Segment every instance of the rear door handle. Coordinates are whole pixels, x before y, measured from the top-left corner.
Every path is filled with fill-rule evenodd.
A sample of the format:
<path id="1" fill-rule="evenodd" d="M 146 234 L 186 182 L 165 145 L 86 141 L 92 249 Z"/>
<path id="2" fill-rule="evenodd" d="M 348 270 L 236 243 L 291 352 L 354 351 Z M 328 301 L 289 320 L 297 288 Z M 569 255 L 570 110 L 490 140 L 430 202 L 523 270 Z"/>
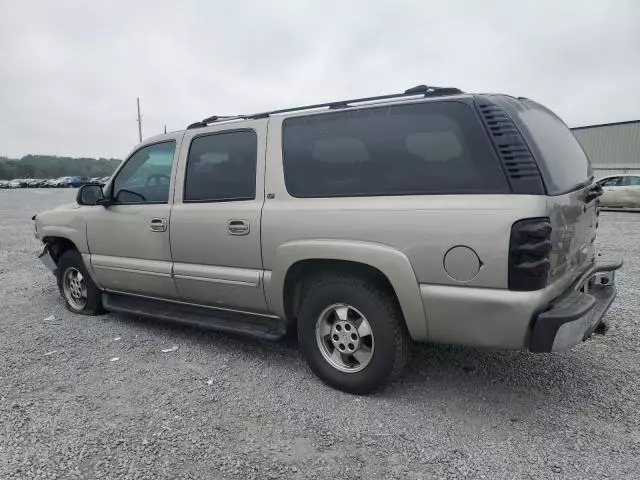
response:
<path id="1" fill-rule="evenodd" d="M 231 235 L 248 235 L 250 231 L 250 224 L 248 220 L 237 220 L 229 220 L 227 224 L 228 232 Z"/>
<path id="2" fill-rule="evenodd" d="M 167 222 L 165 218 L 157 217 L 159 218 L 152 218 L 150 221 L 150 227 L 151 231 L 158 232 L 165 232 L 167 228 Z"/>

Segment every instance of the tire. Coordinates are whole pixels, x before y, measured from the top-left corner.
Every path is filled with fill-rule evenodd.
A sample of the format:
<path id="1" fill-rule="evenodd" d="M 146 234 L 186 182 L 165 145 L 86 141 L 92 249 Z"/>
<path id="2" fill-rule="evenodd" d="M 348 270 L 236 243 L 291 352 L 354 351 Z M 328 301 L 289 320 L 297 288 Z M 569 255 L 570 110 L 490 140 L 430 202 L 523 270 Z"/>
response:
<path id="1" fill-rule="evenodd" d="M 400 308 L 392 292 L 365 278 L 343 275 L 327 275 L 313 279 L 306 290 L 298 315 L 298 340 L 309 367 L 322 381 L 332 387 L 352 394 L 368 394 L 378 390 L 401 374 L 410 356 L 411 342 Z M 359 316 L 363 317 L 368 324 L 371 335 L 367 335 Z M 365 360 L 359 363 L 355 355 L 349 355 L 349 349 L 358 348 L 354 353 Z M 359 338 L 353 345 L 350 339 L 355 333 Z M 336 355 L 336 351 L 343 348 L 346 354 Z M 328 324 L 332 327 L 327 336 Z M 349 323 L 352 327 L 347 331 Z"/>
<path id="2" fill-rule="evenodd" d="M 60 293 L 68 310 L 76 314 L 89 315 L 96 315 L 103 312 L 101 296 L 101 292 L 92 280 L 85 266 L 81 256 L 76 250 L 67 250 L 60 258 L 57 265 L 57 279 Z M 76 294 L 81 291 L 80 295 L 74 295 L 74 291 Z M 76 279 L 74 284 L 71 279 Z"/>

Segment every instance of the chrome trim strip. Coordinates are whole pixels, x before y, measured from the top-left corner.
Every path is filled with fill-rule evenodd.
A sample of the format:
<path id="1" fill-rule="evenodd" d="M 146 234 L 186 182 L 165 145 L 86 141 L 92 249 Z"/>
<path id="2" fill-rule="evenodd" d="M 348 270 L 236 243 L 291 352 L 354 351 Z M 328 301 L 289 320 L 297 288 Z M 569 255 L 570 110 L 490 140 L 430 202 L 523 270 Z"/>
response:
<path id="1" fill-rule="evenodd" d="M 190 280 L 217 283 L 235 285 L 249 287 L 258 287 L 260 283 L 252 282 L 248 282 L 233 280 L 215 278 L 195 276 L 186 275 L 174 274 L 174 278 L 177 279 Z"/>
<path id="2" fill-rule="evenodd" d="M 140 270 L 128 268 L 109 266 L 100 265 L 92 264 L 94 270 L 100 270 L 98 269 L 117 271 L 129 273 L 140 274 L 170 278 L 171 278 L 171 275 L 167 273 L 155 272 L 150 271 L 146 270 Z"/>

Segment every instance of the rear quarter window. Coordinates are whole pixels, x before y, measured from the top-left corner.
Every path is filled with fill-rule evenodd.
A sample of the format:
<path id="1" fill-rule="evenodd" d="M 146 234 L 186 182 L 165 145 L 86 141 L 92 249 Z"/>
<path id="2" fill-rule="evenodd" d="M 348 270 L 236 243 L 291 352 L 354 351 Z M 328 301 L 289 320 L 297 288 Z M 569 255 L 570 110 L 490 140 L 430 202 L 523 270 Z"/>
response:
<path id="1" fill-rule="evenodd" d="M 411 195 L 469 193 L 502 193 L 509 190 L 504 175 L 474 110 L 462 102 L 447 101 L 385 106 L 285 119 L 283 126 L 283 156 L 286 187 L 291 195 L 301 197 Z"/>
<path id="2" fill-rule="evenodd" d="M 530 100 L 521 100 L 521 107 L 517 111 L 523 133 L 527 138 L 529 144 L 533 151 L 549 195 L 558 195 L 570 192 L 590 182 L 593 178 L 592 168 L 587 156 L 567 125 L 555 114 L 545 107 Z"/>

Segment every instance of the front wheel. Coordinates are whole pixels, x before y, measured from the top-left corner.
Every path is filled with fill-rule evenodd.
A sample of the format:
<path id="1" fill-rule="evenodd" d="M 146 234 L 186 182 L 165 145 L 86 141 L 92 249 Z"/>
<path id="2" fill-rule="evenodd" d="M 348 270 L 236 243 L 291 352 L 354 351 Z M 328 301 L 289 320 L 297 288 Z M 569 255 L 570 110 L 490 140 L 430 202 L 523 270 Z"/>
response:
<path id="1" fill-rule="evenodd" d="M 332 387 L 351 393 L 366 394 L 377 390 L 389 381 L 399 376 L 408 360 L 411 343 L 402 314 L 393 293 L 369 280 L 357 277 L 332 275 L 315 278 L 305 293 L 298 317 L 298 338 L 304 355 L 310 367 L 319 378 Z"/>
<path id="2" fill-rule="evenodd" d="M 74 313 L 89 315 L 95 315 L 102 312 L 101 292 L 93 282 L 87 271 L 81 256 L 76 250 L 67 250 L 60 258 L 57 265 L 58 285 L 67 309 Z"/>

